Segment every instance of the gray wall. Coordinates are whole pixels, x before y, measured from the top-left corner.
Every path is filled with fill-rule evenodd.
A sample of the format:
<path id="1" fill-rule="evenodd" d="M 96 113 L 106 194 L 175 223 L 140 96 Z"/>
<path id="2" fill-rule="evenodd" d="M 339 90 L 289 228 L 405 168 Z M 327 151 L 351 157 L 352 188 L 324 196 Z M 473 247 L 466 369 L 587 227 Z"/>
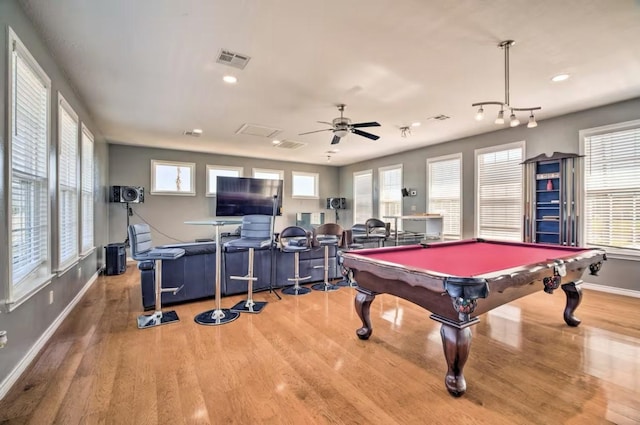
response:
<path id="1" fill-rule="evenodd" d="M 444 143 L 346 166 L 340 168 L 340 180 L 341 196 L 347 198 L 347 206 L 352 206 L 349 201 L 353 200 L 353 173 L 369 169 L 373 169 L 374 185 L 374 216 L 378 216 L 377 207 L 378 168 L 396 164 L 403 164 L 403 183 L 405 187 L 417 189 L 417 196 L 404 198 L 403 209 L 404 214 L 411 214 L 411 206 L 415 205 L 418 212 L 424 212 L 426 208 L 426 159 L 451 154 L 462 153 L 463 173 L 463 238 L 474 237 L 475 185 L 474 150 L 481 148 L 525 140 L 526 144 L 526 159 L 545 153 L 550 154 L 556 152 L 579 153 L 579 130 L 639 119 L 640 115 L 640 98 L 575 113 L 556 118 L 540 121 L 538 127 L 529 129 L 524 125 Z M 589 276 L 584 278 L 589 282 L 627 289 L 640 290 L 640 261 L 612 259 L 603 266 L 600 277 Z M 348 227 L 353 224 L 353 210 L 345 210 L 343 225 Z M 473 119 L 471 110 L 468 119 Z"/>
<path id="2" fill-rule="evenodd" d="M 96 250 L 71 269 L 9 313 L 4 303 L 0 304 L 0 329 L 8 332 L 8 343 L 0 352 L 0 384 L 4 381 L 52 323 L 63 311 L 83 287 L 103 264 L 104 251 L 102 247 L 107 239 L 107 209 L 105 204 L 107 173 L 107 146 L 94 125 L 86 109 L 50 53 L 32 25 L 15 0 L 0 0 L 0 117 L 0 145 L 1 157 L 0 202 L 2 206 L 0 213 L 0 220 L 3 224 L 0 228 L 0 300 L 5 300 L 5 283 L 10 281 L 8 270 L 8 246 L 10 242 L 8 231 L 6 214 L 7 208 L 7 108 L 7 25 L 11 27 L 52 80 L 51 115 L 51 163 L 54 167 L 57 138 L 57 94 L 59 90 L 79 116 L 95 136 L 95 191 L 96 195 L 95 212 L 95 238 Z M 58 236 L 55 218 L 56 205 L 55 190 L 55 177 L 51 186 L 51 207 L 52 213 L 51 252 L 55 252 L 55 242 Z M 49 291 L 54 291 L 54 303 L 49 305 Z M 55 167 L 52 172 L 55 176 Z"/>
<path id="3" fill-rule="evenodd" d="M 192 241 L 198 238 L 212 238 L 214 230 L 211 226 L 200 226 L 186 225 L 183 221 L 209 219 L 215 216 L 215 197 L 205 197 L 206 185 L 206 164 L 244 167 L 244 177 L 251 177 L 252 168 L 284 170 L 284 182 L 283 215 L 276 218 L 275 227 L 276 231 L 295 224 L 297 212 L 325 212 L 325 222 L 333 222 L 335 218 L 333 211 L 326 210 L 326 198 L 338 196 L 339 191 L 337 167 L 311 165 L 278 161 L 171 150 L 145 148 L 113 144 L 109 144 L 109 185 L 140 186 L 145 187 L 145 203 L 131 204 L 133 215 L 130 219 L 130 224 L 146 222 L 152 227 L 152 238 L 155 245 L 173 243 L 180 241 Z M 153 195 L 149 194 L 151 163 L 151 159 L 196 163 L 196 196 Z M 320 173 L 319 199 L 291 199 L 291 175 L 292 171 Z M 111 203 L 109 207 L 109 241 L 114 242 L 122 242 L 126 237 L 126 227 L 127 215 L 123 204 Z M 236 230 L 237 225 L 222 228 L 221 232 Z"/>

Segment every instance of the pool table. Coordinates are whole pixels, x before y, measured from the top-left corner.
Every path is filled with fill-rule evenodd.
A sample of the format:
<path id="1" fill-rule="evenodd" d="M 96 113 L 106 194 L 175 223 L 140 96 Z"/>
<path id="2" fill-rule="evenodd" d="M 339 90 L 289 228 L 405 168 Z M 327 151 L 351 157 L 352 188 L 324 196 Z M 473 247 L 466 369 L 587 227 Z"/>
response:
<path id="1" fill-rule="evenodd" d="M 604 250 L 552 245 L 472 239 L 468 240 L 350 251 L 343 254 L 344 266 L 351 271 L 358 285 L 355 300 L 355 308 L 363 326 L 356 331 L 358 338 L 365 340 L 371 336 L 370 306 L 376 295 L 386 293 L 403 298 L 418 305 L 431 312 L 430 318 L 441 323 L 441 337 L 448 368 L 444 384 L 451 395 L 459 397 L 467 390 L 463 369 L 469 354 L 471 339 L 470 327 L 480 321 L 477 316 L 506 303 L 540 290 L 551 293 L 560 286 L 566 295 L 565 322 L 572 327 L 581 323 L 574 313 L 581 300 L 580 284 L 583 272 L 589 267 L 591 274 L 597 274 L 606 256 Z"/>

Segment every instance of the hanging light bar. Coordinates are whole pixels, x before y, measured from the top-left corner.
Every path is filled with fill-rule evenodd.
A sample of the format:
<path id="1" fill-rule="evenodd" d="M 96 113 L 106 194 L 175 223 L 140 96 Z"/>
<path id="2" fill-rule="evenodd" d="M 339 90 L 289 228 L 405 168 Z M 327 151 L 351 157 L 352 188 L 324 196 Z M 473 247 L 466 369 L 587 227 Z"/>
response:
<path id="1" fill-rule="evenodd" d="M 508 109 L 511 111 L 509 123 L 511 127 L 517 127 L 520 123 L 519 119 L 515 116 L 515 111 L 529 111 L 530 113 L 529 121 L 527 125 L 528 128 L 533 128 L 537 126 L 534 114 L 534 111 L 542 109 L 539 106 L 522 108 L 520 107 L 511 106 L 510 102 L 509 93 L 509 48 L 514 45 L 516 41 L 510 40 L 506 40 L 499 43 L 498 47 L 504 50 L 504 71 L 505 93 L 505 98 L 504 102 L 494 101 L 489 101 L 473 103 L 471 107 L 478 107 L 475 119 L 479 121 L 483 119 L 484 115 L 484 106 L 489 105 L 500 105 L 500 110 L 494 122 L 496 124 L 505 124 L 504 113 L 504 109 Z"/>

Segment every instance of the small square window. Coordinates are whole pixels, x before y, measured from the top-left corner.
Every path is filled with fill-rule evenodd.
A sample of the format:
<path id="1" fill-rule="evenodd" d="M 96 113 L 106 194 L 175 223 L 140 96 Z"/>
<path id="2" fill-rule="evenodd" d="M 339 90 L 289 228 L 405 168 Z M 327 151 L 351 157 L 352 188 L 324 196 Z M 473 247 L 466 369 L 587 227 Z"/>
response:
<path id="1" fill-rule="evenodd" d="M 292 171 L 292 198 L 313 198 L 317 199 L 319 196 L 319 173 L 309 173 Z"/>
<path id="2" fill-rule="evenodd" d="M 151 189 L 150 193 L 156 195 L 172 195 L 195 196 L 195 163 L 187 163 L 168 161 L 151 160 Z"/>

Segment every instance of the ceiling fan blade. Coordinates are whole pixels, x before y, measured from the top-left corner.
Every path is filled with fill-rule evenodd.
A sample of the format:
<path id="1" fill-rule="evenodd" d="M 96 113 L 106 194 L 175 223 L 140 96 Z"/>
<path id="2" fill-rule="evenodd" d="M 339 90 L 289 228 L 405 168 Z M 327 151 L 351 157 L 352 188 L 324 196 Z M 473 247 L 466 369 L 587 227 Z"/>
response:
<path id="1" fill-rule="evenodd" d="M 354 128 L 373 127 L 377 127 L 382 126 L 377 122 L 365 122 L 363 123 L 359 123 L 351 124 L 351 127 Z"/>
<path id="2" fill-rule="evenodd" d="M 333 123 L 322 121 L 317 121 L 318 123 L 325 124 L 332 126 L 333 126 Z"/>
<path id="3" fill-rule="evenodd" d="M 309 132 L 299 133 L 299 135 L 304 135 L 314 133 L 325 131 L 330 131 L 334 129 L 330 128 L 329 129 L 325 129 L 312 131 Z"/>
<path id="4" fill-rule="evenodd" d="M 332 145 L 337 144 L 339 143 L 341 138 L 339 136 L 335 135 L 334 136 L 331 142 Z"/>
<path id="5" fill-rule="evenodd" d="M 379 138 L 379 136 L 366 132 L 356 129 L 352 129 L 351 131 L 356 134 L 373 140 L 378 140 Z"/>

